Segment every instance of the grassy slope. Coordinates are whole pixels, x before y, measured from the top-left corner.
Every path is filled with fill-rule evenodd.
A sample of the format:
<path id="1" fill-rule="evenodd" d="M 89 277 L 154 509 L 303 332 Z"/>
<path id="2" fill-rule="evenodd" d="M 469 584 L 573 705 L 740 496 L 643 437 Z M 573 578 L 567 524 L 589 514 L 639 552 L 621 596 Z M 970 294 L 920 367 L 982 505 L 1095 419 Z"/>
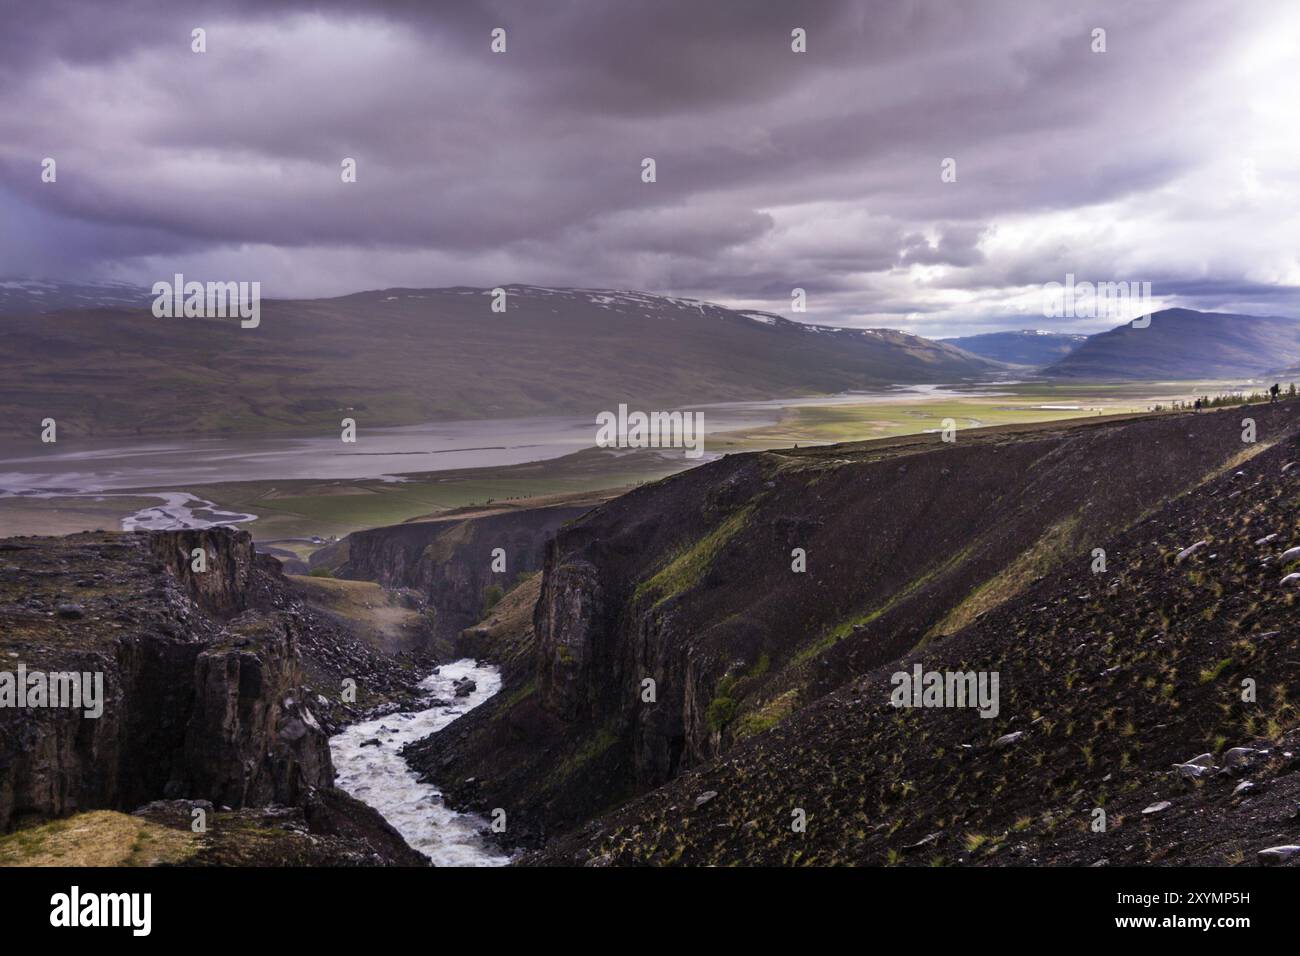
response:
<path id="1" fill-rule="evenodd" d="M 1300 470 L 1282 470 L 1300 448 L 1294 428 L 1284 441 L 1223 470 L 1127 530 L 1105 539 L 1109 570 L 1095 575 L 1086 560 L 1072 561 L 1034 582 L 1029 591 L 923 651 L 865 675 L 720 759 L 678 779 L 534 858 L 546 862 L 729 864 L 1070 864 L 1253 864 L 1260 848 L 1294 842 L 1293 815 L 1300 784 L 1294 754 L 1300 731 L 1293 691 L 1299 673 L 1293 620 L 1300 591 L 1279 584 L 1300 562 L 1279 563 L 1278 553 L 1300 540 Z M 992 720 L 955 708 L 896 710 L 889 705 L 892 671 L 909 671 L 916 660 L 928 669 L 999 672 L 1002 711 Z M 1230 747 L 1259 750 L 1249 767 L 1195 781 L 1182 780 L 1169 767 L 1206 751 L 1220 768 Z M 1211 545 L 1192 560 L 1176 561 L 1180 549 L 1202 537 Z M 804 809 L 809 827 L 801 834 L 788 826 L 792 807 Z M 704 810 L 694 807 L 694 797 L 707 789 L 720 794 Z M 1257 700 L 1242 700 L 1242 679 L 1258 680 Z M 993 741 L 1010 732 L 1024 732 L 1018 743 L 1000 748 Z M 1108 813 L 1105 832 L 1092 829 L 1096 807 Z M 1142 810 L 1163 799 L 1173 806 L 1153 815 Z M 1254 790 L 1237 792 L 1244 779 Z"/>
<path id="2" fill-rule="evenodd" d="M 0 837 L 0 866 L 46 867 L 61 866 L 96 867 L 178 865 L 191 858 L 198 850 L 198 838 L 193 834 L 166 827 L 116 811 L 98 810 L 40 824 Z"/>
<path id="3" fill-rule="evenodd" d="M 508 753 L 498 751 L 493 727 L 476 736 L 473 718 L 428 757 L 455 759 L 453 776 L 514 774 L 511 794 L 492 792 L 490 799 L 536 800 L 548 830 L 573 822 L 575 796 L 553 768 L 613 730 L 618 741 L 598 770 L 589 764 L 583 787 L 601 784 L 612 800 L 628 782 L 630 760 L 637 759 L 639 779 L 662 772 L 657 740 L 686 740 L 690 760 L 706 759 L 811 704 L 848 678 L 896 659 L 1030 586 L 1067 554 L 1088 556 L 1099 536 L 1127 525 L 1157 503 L 1232 460 L 1241 448 L 1238 408 L 1163 416 L 1128 423 L 1120 416 L 974 430 L 946 448 L 932 434 L 839 447 L 739 456 L 623 496 L 582 519 L 557 538 L 557 606 L 539 608 L 539 620 L 588 606 L 571 591 L 593 563 L 600 589 L 592 614 L 543 646 L 558 649 L 546 672 L 562 671 L 564 643 L 590 633 L 593 648 L 626 640 L 624 656 L 604 651 L 600 673 L 578 671 L 578 701 L 611 699 L 591 716 Z M 481 719 L 516 726 L 524 737 L 548 718 L 540 707 L 514 713 L 488 704 Z M 1298 406 L 1254 406 L 1262 441 L 1272 440 Z M 654 713 L 618 702 L 636 700 L 634 683 L 647 673 L 662 678 Z M 790 573 L 793 546 L 808 550 L 808 576 Z M 755 510 L 735 528 L 728 520 L 752 505 Z M 631 669 L 619 664 L 634 652 L 640 655 Z"/>

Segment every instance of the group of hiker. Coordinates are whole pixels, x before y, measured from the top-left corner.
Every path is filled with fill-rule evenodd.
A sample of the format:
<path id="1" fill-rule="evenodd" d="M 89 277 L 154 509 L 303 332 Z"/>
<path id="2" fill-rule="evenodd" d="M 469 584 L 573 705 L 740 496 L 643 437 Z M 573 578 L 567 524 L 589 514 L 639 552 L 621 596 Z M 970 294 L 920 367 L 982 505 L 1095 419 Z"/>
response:
<path id="1" fill-rule="evenodd" d="M 1274 403 L 1278 401 L 1281 389 L 1280 384 L 1275 382 L 1269 389 L 1270 403 Z M 1199 411 L 1204 407 L 1209 407 L 1209 399 L 1197 398 L 1194 403 L 1194 410 Z"/>

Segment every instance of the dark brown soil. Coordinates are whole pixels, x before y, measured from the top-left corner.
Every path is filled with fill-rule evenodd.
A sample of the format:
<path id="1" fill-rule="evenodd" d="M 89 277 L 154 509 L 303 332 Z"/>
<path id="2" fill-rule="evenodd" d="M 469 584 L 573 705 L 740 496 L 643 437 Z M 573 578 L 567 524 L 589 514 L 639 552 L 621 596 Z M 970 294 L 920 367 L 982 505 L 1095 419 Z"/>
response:
<path id="1" fill-rule="evenodd" d="M 1296 468 L 1282 475 L 1300 426 L 1300 404 L 965 432 L 954 446 L 927 435 L 900 441 L 735 456 L 629 493 L 562 529 L 548 554 L 534 624 L 537 642 L 534 675 L 510 681 L 498 697 L 408 753 L 460 806 L 509 808 L 512 843 L 549 844 L 539 861 L 678 862 L 1090 862 L 1163 860 L 1135 838 L 1116 851 L 1086 828 L 1093 808 L 1107 807 L 1109 837 L 1131 829 L 1166 777 L 1170 764 L 1254 741 L 1271 754 L 1253 772 L 1265 776 L 1284 768 L 1294 714 L 1284 695 L 1299 653 L 1284 622 L 1296 593 L 1277 587 L 1281 569 L 1253 567 L 1270 549 L 1242 552 L 1249 534 L 1300 537 L 1294 524 Z M 896 710 L 889 705 L 890 675 L 920 660 L 928 669 L 999 670 L 1002 712 L 989 721 L 968 710 Z M 1231 704 L 1247 666 L 1259 684 L 1254 711 Z M 1249 858 L 1276 835 L 1258 831 L 1229 850 Z M 1171 554 L 1207 536 L 1205 553 L 1174 567 Z M 1087 838 L 1075 857 L 1056 847 L 1080 824 Z M 1259 443 L 1243 444 L 1241 419 L 1255 418 Z M 1108 573 L 1092 575 L 1092 550 L 1106 548 Z M 1011 747 L 992 749 L 996 738 L 1022 729 L 1027 735 Z M 805 574 L 790 569 L 796 546 L 808 553 Z M 808 816 L 807 833 L 789 829 L 796 807 Z M 645 678 L 657 682 L 653 704 L 641 697 Z M 695 798 L 711 789 L 719 793 L 693 812 Z"/>

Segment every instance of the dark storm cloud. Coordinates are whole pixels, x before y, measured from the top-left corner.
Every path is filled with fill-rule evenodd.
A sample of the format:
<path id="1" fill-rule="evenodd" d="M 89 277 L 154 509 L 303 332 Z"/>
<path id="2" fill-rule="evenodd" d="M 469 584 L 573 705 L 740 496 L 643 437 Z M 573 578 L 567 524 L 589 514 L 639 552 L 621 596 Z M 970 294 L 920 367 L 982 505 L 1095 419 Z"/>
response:
<path id="1" fill-rule="evenodd" d="M 1293 225 L 1266 243 L 1260 236 L 1294 217 L 1295 172 L 1279 159 L 1295 135 L 1271 118 L 1296 14 L 1279 1 L 1230 9 L 1210 0 L 1183 3 L 873 2 L 465 2 L 52 2 L 17 8 L 0 34 L 0 249 L 8 268 L 77 279 L 93 272 L 144 281 L 176 271 L 249 275 L 280 295 L 326 294 L 385 286 L 534 283 L 643 288 L 783 310 L 795 285 L 810 290 L 812 320 L 909 326 L 932 335 L 1004 321 L 1068 271 L 1102 280 L 1158 276 L 1180 305 L 1295 300 L 1261 291 L 1298 285 Z M 342 158 L 358 160 L 358 183 L 339 183 Z M 489 52 L 489 31 L 508 30 L 508 53 Z M 208 53 L 189 52 L 192 28 L 207 29 Z M 40 182 L 39 162 L 57 158 L 58 183 Z M 808 53 L 790 52 L 791 28 L 807 30 Z M 1091 29 L 1106 28 L 1107 53 L 1091 52 Z M 940 182 L 940 160 L 956 159 L 957 182 Z M 644 156 L 657 160 L 657 183 L 639 179 Z"/>

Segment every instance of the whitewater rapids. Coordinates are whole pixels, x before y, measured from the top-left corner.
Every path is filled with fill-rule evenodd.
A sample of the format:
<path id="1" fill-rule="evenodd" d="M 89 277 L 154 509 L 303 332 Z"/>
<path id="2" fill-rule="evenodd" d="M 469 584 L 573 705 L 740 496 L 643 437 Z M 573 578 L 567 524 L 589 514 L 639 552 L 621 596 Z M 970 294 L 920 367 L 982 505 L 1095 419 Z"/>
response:
<path id="1" fill-rule="evenodd" d="M 488 822 L 478 815 L 458 812 L 446 807 L 439 789 L 421 781 L 398 752 L 405 744 L 423 739 L 484 702 L 501 688 L 501 677 L 496 668 L 465 658 L 445 665 L 418 685 L 431 702 L 442 701 L 422 710 L 396 713 L 348 727 L 330 740 L 331 755 L 338 774 L 335 784 L 377 811 L 403 835 L 409 845 L 430 857 L 436 866 L 500 866 L 509 863 L 511 858 L 481 836 Z M 454 697 L 454 682 L 467 677 L 475 682 L 477 688 L 466 697 Z M 379 745 L 361 746 L 367 741 L 378 739 Z"/>

